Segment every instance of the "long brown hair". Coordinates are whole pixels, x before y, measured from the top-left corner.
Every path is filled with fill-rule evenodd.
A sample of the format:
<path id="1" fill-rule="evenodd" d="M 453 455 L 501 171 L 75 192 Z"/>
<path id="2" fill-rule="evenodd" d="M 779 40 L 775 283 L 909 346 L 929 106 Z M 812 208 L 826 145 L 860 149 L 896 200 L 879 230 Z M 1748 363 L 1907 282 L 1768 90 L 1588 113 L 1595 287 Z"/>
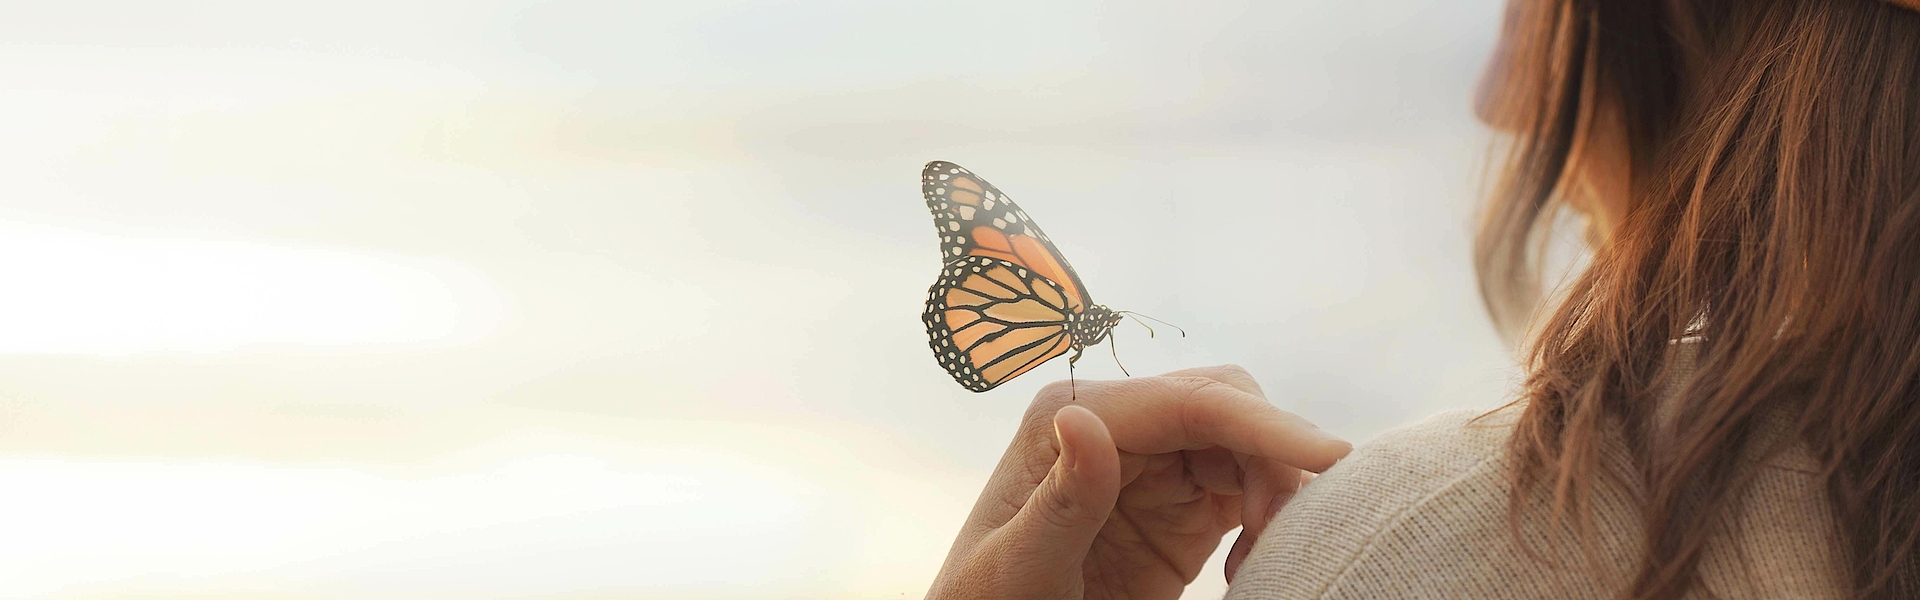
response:
<path id="1" fill-rule="evenodd" d="M 1752 468 L 1738 458 L 1753 442 L 1762 411 L 1783 412 L 1821 463 L 1854 594 L 1867 599 L 1920 593 L 1895 589 L 1915 579 L 1920 529 L 1920 14 L 1878 0 L 1513 0 L 1482 114 L 1511 133 L 1508 158 L 1483 219 L 1475 253 L 1484 297 L 1502 330 L 1523 341 L 1525 408 L 1508 450 L 1516 461 L 1513 511 L 1529 490 L 1550 489 L 1553 511 L 1590 535 L 1587 497 L 1609 474 L 1603 455 L 1608 436 L 1625 436 L 1645 492 L 1645 556 L 1628 594 L 1635 599 L 1675 599 L 1689 593 L 1708 540 L 1722 531 Z M 1632 182 L 1626 213 L 1581 273 L 1543 304 L 1539 274 L 1547 234 L 1578 190 L 1568 182 L 1602 100 L 1616 103 L 1626 123 Z M 1673 372 L 1669 349 L 1681 338 L 1699 339 L 1691 373 Z M 1656 430 L 1656 404 L 1670 390 L 1671 427 Z"/>

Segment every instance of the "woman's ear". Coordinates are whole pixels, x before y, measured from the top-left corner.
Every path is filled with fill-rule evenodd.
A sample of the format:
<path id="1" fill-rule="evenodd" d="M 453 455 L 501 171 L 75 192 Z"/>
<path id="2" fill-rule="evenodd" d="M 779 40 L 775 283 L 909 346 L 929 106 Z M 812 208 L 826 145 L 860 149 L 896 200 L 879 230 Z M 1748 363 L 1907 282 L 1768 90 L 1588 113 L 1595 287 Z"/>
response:
<path id="1" fill-rule="evenodd" d="M 1615 94 L 1601 93 L 1596 96 L 1597 100 L 1590 117 L 1591 122 L 1585 132 L 1586 139 L 1580 142 L 1581 149 L 1570 170 L 1577 184 L 1575 193 L 1579 198 L 1569 202 L 1589 219 L 1588 243 L 1596 246 L 1611 238 L 1614 230 L 1624 218 L 1629 206 L 1632 181 L 1632 149 L 1623 106 Z"/>

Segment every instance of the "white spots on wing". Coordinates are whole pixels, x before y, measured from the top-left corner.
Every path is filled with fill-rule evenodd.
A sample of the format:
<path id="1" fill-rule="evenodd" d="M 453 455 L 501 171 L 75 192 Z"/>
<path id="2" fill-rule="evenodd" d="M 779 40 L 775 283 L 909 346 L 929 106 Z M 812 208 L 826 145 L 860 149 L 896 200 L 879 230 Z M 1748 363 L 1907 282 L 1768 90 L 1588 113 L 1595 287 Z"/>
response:
<path id="1" fill-rule="evenodd" d="M 936 195 L 945 195 L 946 191 L 945 187 L 936 187 L 935 192 Z"/>
<path id="2" fill-rule="evenodd" d="M 1020 222 L 1020 215 L 1015 212 L 1010 212 L 1005 215 L 1006 220 L 1011 223 L 1016 223 Z"/>
<path id="3" fill-rule="evenodd" d="M 954 241 L 957 244 L 966 244 L 967 240 L 965 236 L 955 236 Z"/>
<path id="4" fill-rule="evenodd" d="M 940 174 L 938 177 L 939 180 L 944 181 L 949 179 L 951 175 L 947 174 Z"/>
<path id="5" fill-rule="evenodd" d="M 960 228 L 960 224 L 956 221 L 948 221 L 947 225 L 948 229 L 954 231 L 958 231 Z"/>
<path id="6" fill-rule="evenodd" d="M 995 206 L 995 202 L 990 196 L 991 194 L 989 193 L 989 197 L 983 200 L 983 208 L 987 210 L 993 210 Z"/>
<path id="7" fill-rule="evenodd" d="M 972 220 L 975 214 L 975 210 L 972 206 L 962 205 L 957 208 L 957 209 L 962 220 Z"/>
<path id="8" fill-rule="evenodd" d="M 951 254 L 957 256 L 961 254 L 963 250 L 959 247 L 955 247 L 951 249 Z"/>
<path id="9" fill-rule="evenodd" d="M 995 228 L 1004 230 L 1007 226 L 1007 222 L 1000 218 L 996 218 L 991 222 Z"/>

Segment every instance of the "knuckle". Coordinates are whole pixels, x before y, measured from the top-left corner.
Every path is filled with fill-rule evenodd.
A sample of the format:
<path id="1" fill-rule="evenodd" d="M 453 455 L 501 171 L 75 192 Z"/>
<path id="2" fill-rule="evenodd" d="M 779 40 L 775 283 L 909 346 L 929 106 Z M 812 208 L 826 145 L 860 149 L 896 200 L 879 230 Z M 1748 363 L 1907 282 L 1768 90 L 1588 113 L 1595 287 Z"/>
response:
<path id="1" fill-rule="evenodd" d="M 1044 386 L 1037 392 L 1027 411 L 1028 420 L 1039 419 L 1050 420 L 1055 412 L 1072 401 L 1073 395 L 1072 384 L 1066 381 L 1055 381 Z"/>
<path id="2" fill-rule="evenodd" d="M 1191 399 L 1209 386 L 1224 385 L 1223 383 L 1213 378 L 1196 375 L 1185 375 L 1181 376 L 1171 376 L 1159 378 L 1172 389 L 1166 390 L 1180 398 Z"/>
<path id="3" fill-rule="evenodd" d="M 1237 364 L 1228 364 L 1221 367 L 1225 375 L 1222 379 L 1249 393 L 1264 395 L 1263 388 L 1249 371 Z"/>
<path id="4" fill-rule="evenodd" d="M 1212 379 L 1187 371 L 1182 372 L 1174 372 L 1150 378 L 1141 378 L 1145 380 L 1149 380 L 1159 382 L 1163 384 L 1177 386 L 1183 389 L 1195 387 Z"/>
<path id="5" fill-rule="evenodd" d="M 1211 380 L 1203 377 L 1166 375 L 1147 377 L 1140 377 L 1118 382 L 1116 391 L 1124 391 L 1120 398 L 1115 398 L 1113 409 L 1121 411 L 1145 410 L 1150 406 L 1156 406 L 1166 404 L 1180 404 L 1198 388 Z"/>
<path id="6" fill-rule="evenodd" d="M 1036 395 L 1034 403 L 1035 406 L 1057 406 L 1065 404 L 1070 401 L 1074 394 L 1075 383 L 1064 380 L 1049 383 L 1042 387 Z"/>
<path id="7" fill-rule="evenodd" d="M 1245 393 L 1231 385 L 1220 381 L 1203 379 L 1196 381 L 1182 404 L 1180 412 L 1181 422 L 1189 432 L 1209 431 L 1217 428 L 1223 418 L 1230 418 L 1228 414 L 1235 404 L 1232 400 Z"/>
<path id="8" fill-rule="evenodd" d="M 1207 380 L 1195 389 L 1194 397 L 1214 402 L 1221 402 L 1227 399 L 1236 399 L 1248 395 L 1242 389 L 1228 382 L 1217 380 Z"/>
<path id="9" fill-rule="evenodd" d="M 1044 396 L 1052 396 L 1069 394 L 1074 383 L 1067 380 L 1057 380 L 1049 383 L 1041 388 L 1039 395 Z"/>

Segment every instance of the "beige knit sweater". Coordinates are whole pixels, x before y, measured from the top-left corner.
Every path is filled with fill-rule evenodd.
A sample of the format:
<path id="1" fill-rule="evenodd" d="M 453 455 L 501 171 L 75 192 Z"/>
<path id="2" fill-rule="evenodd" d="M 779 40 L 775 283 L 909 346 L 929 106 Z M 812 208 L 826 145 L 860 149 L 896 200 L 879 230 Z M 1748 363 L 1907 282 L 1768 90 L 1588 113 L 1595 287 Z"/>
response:
<path id="1" fill-rule="evenodd" d="M 1507 408 L 1475 422 L 1482 411 L 1449 412 L 1383 436 L 1361 448 L 1299 492 L 1262 535 L 1226 596 L 1228 600 L 1421 598 L 1426 599 L 1613 598 L 1630 583 L 1643 543 L 1637 489 L 1603 489 L 1595 497 L 1596 527 L 1604 534 L 1594 542 L 1604 569 L 1588 569 L 1573 538 L 1543 518 L 1524 521 L 1521 529 L 1528 544 L 1559 567 L 1530 558 L 1515 542 L 1507 519 L 1510 466 L 1503 449 L 1519 409 Z M 1830 512 L 1810 454 L 1788 440 L 1783 422 L 1767 421 L 1761 437 L 1783 449 L 1769 457 L 1756 450 L 1748 459 L 1758 461 L 1759 472 L 1723 536 L 1710 547 L 1700 568 L 1705 591 L 1696 588 L 1691 598 L 1819 599 L 1844 597 L 1845 584 Z"/>

